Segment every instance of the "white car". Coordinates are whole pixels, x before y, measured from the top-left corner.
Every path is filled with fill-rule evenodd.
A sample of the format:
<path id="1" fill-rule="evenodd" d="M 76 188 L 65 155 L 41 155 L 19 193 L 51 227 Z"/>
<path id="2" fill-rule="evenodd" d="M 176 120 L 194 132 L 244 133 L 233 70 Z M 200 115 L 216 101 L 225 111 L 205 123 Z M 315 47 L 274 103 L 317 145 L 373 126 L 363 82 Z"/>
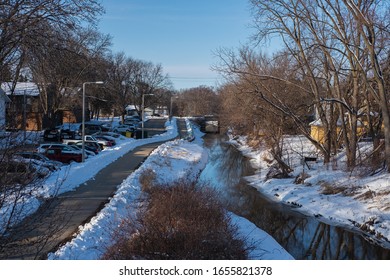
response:
<path id="1" fill-rule="evenodd" d="M 135 126 L 131 125 L 119 125 L 113 128 L 113 132 L 118 133 L 133 132 L 135 130 Z"/>

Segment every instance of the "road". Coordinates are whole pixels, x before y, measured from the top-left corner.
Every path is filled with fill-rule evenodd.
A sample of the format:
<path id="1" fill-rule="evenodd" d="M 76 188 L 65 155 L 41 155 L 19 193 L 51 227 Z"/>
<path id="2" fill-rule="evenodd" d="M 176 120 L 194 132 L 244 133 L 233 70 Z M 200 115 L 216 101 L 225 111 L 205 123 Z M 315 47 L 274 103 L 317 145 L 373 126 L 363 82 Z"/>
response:
<path id="1" fill-rule="evenodd" d="M 9 242 L 4 250 L 1 250 L 0 259 L 46 259 L 48 253 L 54 251 L 62 244 L 71 239 L 74 234 L 77 233 L 79 226 L 88 222 L 109 200 L 115 192 L 117 188 L 132 172 L 138 168 L 151 152 L 163 142 L 149 144 L 139 147 L 128 153 L 103 169 L 92 179 L 79 186 L 75 191 L 65 193 L 44 203 L 37 213 L 33 215 L 24 221 L 12 231 L 13 241 Z M 151 120 L 145 123 L 145 129 L 150 135 L 163 133 L 166 120 Z"/>

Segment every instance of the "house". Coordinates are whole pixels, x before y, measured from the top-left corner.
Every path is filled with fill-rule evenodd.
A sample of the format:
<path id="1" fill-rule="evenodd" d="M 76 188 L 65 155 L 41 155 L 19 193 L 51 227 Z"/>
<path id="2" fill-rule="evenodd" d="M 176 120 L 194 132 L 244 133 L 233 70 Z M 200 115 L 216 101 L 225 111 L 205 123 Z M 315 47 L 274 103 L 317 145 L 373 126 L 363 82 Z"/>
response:
<path id="1" fill-rule="evenodd" d="M 6 112 L 7 104 L 11 102 L 11 101 L 4 91 L 0 87 L 0 132 L 5 130 L 6 122 Z"/>
<path id="2" fill-rule="evenodd" d="M 1 88 L 9 98 L 11 102 L 7 109 L 6 126 L 13 129 L 40 130 L 41 128 L 42 118 L 39 112 L 39 90 L 38 86 L 34 83 L 30 82 L 19 82 L 15 84 L 11 82 L 4 82 L 1 84 Z"/>
<path id="3" fill-rule="evenodd" d="M 310 133 L 312 138 L 322 144 L 324 144 L 325 140 L 325 128 L 320 119 L 317 119 L 309 124 L 310 126 Z M 357 137 L 361 137 L 366 134 L 367 130 L 367 123 L 358 120 L 357 133 Z M 342 131 L 342 125 L 341 120 L 338 120 L 336 130 L 337 135 L 340 135 Z"/>
<path id="4" fill-rule="evenodd" d="M 167 106 L 159 105 L 158 105 L 154 111 L 153 114 L 155 115 L 168 116 L 169 114 L 169 110 Z"/>
<path id="5" fill-rule="evenodd" d="M 23 130 L 32 130 L 39 131 L 50 127 L 42 111 L 42 107 L 40 103 L 40 90 L 37 84 L 32 82 L 18 82 L 15 84 L 11 82 L 3 82 L 0 87 L 11 102 L 11 103 L 6 109 L 5 126 L 10 129 Z M 72 123 L 81 122 L 82 115 L 81 100 L 81 95 L 73 94 L 69 94 L 67 99 L 68 103 L 63 109 L 56 112 L 56 125 L 60 125 L 63 123 Z"/>

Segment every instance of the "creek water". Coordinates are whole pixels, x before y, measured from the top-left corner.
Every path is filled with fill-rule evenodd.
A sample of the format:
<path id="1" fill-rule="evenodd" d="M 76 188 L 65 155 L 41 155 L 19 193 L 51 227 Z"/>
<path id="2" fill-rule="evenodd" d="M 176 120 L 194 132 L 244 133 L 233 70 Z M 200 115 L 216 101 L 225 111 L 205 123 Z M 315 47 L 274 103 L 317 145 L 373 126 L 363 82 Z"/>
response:
<path id="1" fill-rule="evenodd" d="M 201 176 L 202 181 L 218 182 L 216 187 L 224 204 L 228 210 L 246 218 L 273 237 L 280 244 L 296 259 L 304 260 L 319 259 L 335 260 L 340 259 L 352 260 L 356 259 L 363 260 L 377 260 L 390 259 L 390 250 L 381 247 L 369 241 L 359 232 L 322 222 L 315 218 L 301 214 L 289 206 L 269 200 L 246 182 L 245 176 L 253 175 L 255 171 L 251 166 L 249 159 L 244 156 L 232 145 L 226 142 L 226 137 L 214 134 L 206 134 L 204 138 L 204 146 L 209 152 L 209 161 Z"/>

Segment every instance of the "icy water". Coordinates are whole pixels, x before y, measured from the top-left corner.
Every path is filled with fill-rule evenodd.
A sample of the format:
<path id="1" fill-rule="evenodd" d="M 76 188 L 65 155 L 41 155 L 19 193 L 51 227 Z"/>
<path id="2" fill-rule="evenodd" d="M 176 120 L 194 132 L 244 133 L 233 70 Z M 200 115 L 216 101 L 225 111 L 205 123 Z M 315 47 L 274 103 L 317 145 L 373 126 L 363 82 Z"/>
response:
<path id="1" fill-rule="evenodd" d="M 235 213 L 246 218 L 271 235 L 296 259 L 306 260 L 315 259 L 323 259 L 334 260 L 341 259 L 352 260 L 356 259 L 363 260 L 377 260 L 390 259 L 390 251 L 368 241 L 359 233 L 335 226 L 323 223 L 315 218 L 302 215 L 289 206 L 269 201 L 254 188 L 247 184 L 244 177 L 252 175 L 254 171 L 251 166 L 248 158 L 244 157 L 235 147 L 226 143 L 224 138 L 218 135 L 209 134 L 204 137 L 204 145 L 209 151 L 209 162 L 201 176 L 202 180 L 211 182 L 219 191 L 226 208 Z"/>

